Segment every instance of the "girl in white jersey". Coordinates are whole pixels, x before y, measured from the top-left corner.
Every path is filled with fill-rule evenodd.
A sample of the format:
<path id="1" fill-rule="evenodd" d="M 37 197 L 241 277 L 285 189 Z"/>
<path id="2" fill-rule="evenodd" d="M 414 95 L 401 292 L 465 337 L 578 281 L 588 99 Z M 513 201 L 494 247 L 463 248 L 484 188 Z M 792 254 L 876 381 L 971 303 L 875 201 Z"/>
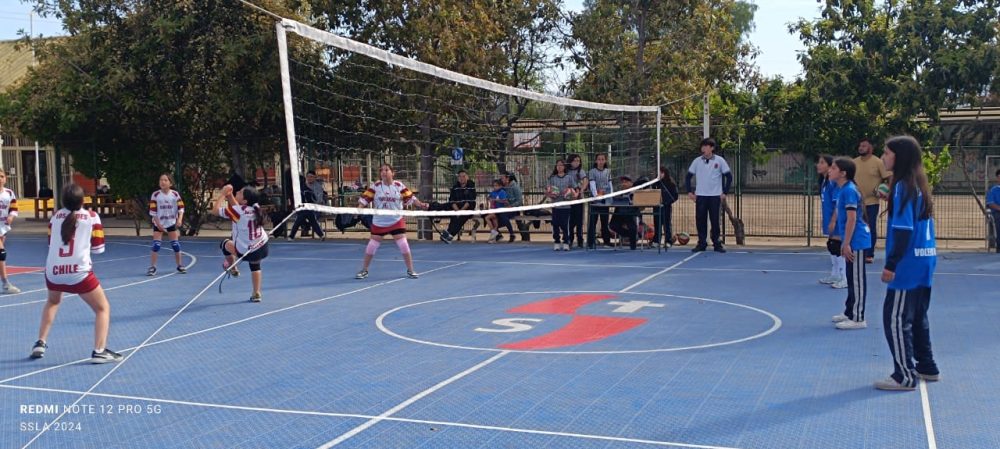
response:
<path id="1" fill-rule="evenodd" d="M 263 217 L 258 203 L 259 195 L 256 189 L 250 186 L 246 186 L 234 195 L 232 185 L 224 185 L 221 196 L 217 199 L 215 207 L 219 215 L 232 221 L 232 237 L 223 241 L 220 245 L 224 258 L 223 265 L 234 277 L 240 275 L 235 265 L 237 258 L 241 258 L 249 264 L 251 274 L 253 290 L 250 301 L 259 303 L 262 299 L 261 286 L 262 282 L 261 261 L 268 256 L 268 234 L 263 227 Z"/>
<path id="2" fill-rule="evenodd" d="M 107 363 L 121 360 L 122 356 L 106 347 L 110 323 L 110 306 L 102 288 L 92 269 L 91 253 L 100 254 L 104 252 L 104 231 L 99 217 L 95 212 L 82 209 L 84 193 L 82 188 L 75 184 L 69 184 L 62 191 L 62 208 L 55 213 L 49 224 L 49 247 L 46 262 L 45 278 L 48 291 L 48 297 L 42 313 L 39 337 L 32 350 L 31 358 L 42 358 L 47 348 L 46 339 L 55 318 L 64 293 L 78 294 L 92 309 L 95 314 L 94 349 L 91 355 L 91 363 Z"/>
<path id="3" fill-rule="evenodd" d="M 406 237 L 405 218 L 399 215 L 374 215 L 372 218 L 371 235 L 365 251 L 362 268 L 356 275 L 356 279 L 365 279 L 368 275 L 368 268 L 384 236 L 388 235 L 392 237 L 403 256 L 407 269 L 407 276 L 412 279 L 419 278 L 418 274 L 414 271 L 411 252 Z M 383 164 L 380 169 L 380 175 L 381 181 L 376 182 L 365 191 L 359 199 L 359 207 L 366 207 L 372 204 L 375 209 L 392 210 L 401 210 L 406 206 L 415 205 L 422 209 L 428 209 L 428 204 L 422 202 L 402 183 L 393 179 L 394 174 L 391 165 Z"/>
<path id="4" fill-rule="evenodd" d="M 177 272 L 185 274 L 187 269 L 182 265 L 181 249 L 179 241 L 179 229 L 182 224 L 184 209 L 184 203 L 180 194 L 176 191 L 171 189 L 172 181 L 170 174 L 161 174 L 159 181 L 160 189 L 152 194 L 149 204 L 149 213 L 152 219 L 153 231 L 153 242 L 151 250 L 151 265 L 146 272 L 149 277 L 156 274 L 157 257 L 162 245 L 162 236 L 165 232 L 171 240 L 171 246 L 174 252 Z"/>
<path id="5" fill-rule="evenodd" d="M 18 208 L 16 202 L 16 196 L 13 191 L 5 187 L 6 181 L 6 175 L 3 169 L 0 167 L 0 279 L 3 283 L 2 292 L 6 294 L 20 293 L 20 289 L 9 282 L 6 266 L 7 253 L 5 247 L 5 239 L 6 235 L 10 230 L 11 225 L 18 214 Z"/>

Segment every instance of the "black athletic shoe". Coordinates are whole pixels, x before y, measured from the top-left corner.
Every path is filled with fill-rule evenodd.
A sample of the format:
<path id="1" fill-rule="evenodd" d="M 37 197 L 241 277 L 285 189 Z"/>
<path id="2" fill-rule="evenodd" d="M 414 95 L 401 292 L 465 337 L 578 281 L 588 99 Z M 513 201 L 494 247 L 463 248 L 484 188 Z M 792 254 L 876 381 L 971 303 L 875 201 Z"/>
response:
<path id="1" fill-rule="evenodd" d="M 156 274 L 157 270 L 155 266 L 152 266 L 148 268 L 147 272 L 147 276 L 153 276 Z"/>
<path id="2" fill-rule="evenodd" d="M 514 243 L 515 239 L 515 237 L 512 233 L 509 237 L 508 242 L 510 243 Z"/>
<path id="3" fill-rule="evenodd" d="M 722 245 L 715 245 L 714 247 L 714 251 L 718 253 L 726 253 L 726 251 Z"/>
<path id="4" fill-rule="evenodd" d="M 411 270 L 407 270 L 407 277 L 410 279 L 417 279 L 419 278 L 419 274 Z"/>
<path id="5" fill-rule="evenodd" d="M 367 270 L 361 270 L 356 274 L 355 279 L 359 279 L 359 280 L 368 278 L 368 274 L 369 274 Z"/>
<path id="6" fill-rule="evenodd" d="M 47 344 L 42 340 L 38 340 L 34 345 L 31 353 L 30 358 L 35 359 L 44 357 L 45 352 L 47 348 Z"/>
<path id="7" fill-rule="evenodd" d="M 123 357 L 121 354 L 114 352 L 106 348 L 100 353 L 92 350 L 91 363 L 100 364 L 116 362 L 120 361 Z"/>
<path id="8" fill-rule="evenodd" d="M 706 251 L 707 247 L 707 245 L 696 245 L 692 250 L 692 252 L 702 252 Z"/>
<path id="9" fill-rule="evenodd" d="M 179 265 L 178 267 L 177 265 L 177 272 L 181 274 L 185 274 L 187 273 L 187 269 L 183 266 Z"/>

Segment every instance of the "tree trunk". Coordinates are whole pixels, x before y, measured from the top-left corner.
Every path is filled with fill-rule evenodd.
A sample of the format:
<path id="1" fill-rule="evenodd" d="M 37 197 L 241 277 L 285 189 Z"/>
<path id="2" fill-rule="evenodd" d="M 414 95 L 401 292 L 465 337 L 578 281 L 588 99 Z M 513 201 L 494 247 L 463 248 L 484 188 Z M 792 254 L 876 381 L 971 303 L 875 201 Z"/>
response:
<path id="1" fill-rule="evenodd" d="M 633 83 L 630 101 L 631 105 L 639 105 L 642 100 L 642 93 L 647 81 L 647 76 L 645 72 L 644 56 L 647 34 L 646 20 L 648 13 L 649 3 L 644 1 L 638 13 L 637 22 L 637 49 L 635 58 L 636 72 Z M 640 113 L 632 113 L 635 114 L 626 121 L 626 141 L 629 142 L 630 147 L 626 149 L 629 155 L 628 169 L 635 178 L 643 176 L 640 172 L 640 162 L 641 150 L 646 147 L 646 136 L 642 129 L 642 118 Z"/>

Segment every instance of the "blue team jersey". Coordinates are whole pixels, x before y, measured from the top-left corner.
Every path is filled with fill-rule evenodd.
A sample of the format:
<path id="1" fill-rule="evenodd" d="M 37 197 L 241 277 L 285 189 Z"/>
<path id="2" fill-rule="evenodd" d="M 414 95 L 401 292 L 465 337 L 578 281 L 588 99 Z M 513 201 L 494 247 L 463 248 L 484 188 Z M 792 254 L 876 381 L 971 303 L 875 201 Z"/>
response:
<path id="1" fill-rule="evenodd" d="M 936 239 L 933 218 L 920 219 L 923 209 L 923 202 L 922 193 L 917 191 L 915 197 L 904 203 L 907 187 L 897 181 L 893 198 L 893 209 L 888 219 L 886 246 L 886 253 L 891 254 L 897 245 L 907 245 L 902 258 L 897 265 L 893 281 L 888 284 L 889 288 L 897 290 L 908 290 L 918 287 L 931 287 L 933 274 L 936 266 Z M 896 242 L 893 234 L 895 229 L 910 230 L 912 233 L 909 242 Z"/>
<path id="2" fill-rule="evenodd" d="M 821 186 L 820 190 L 822 217 L 821 228 L 823 236 L 828 234 L 828 227 L 836 207 L 837 200 L 837 196 L 839 192 L 839 188 L 835 183 L 828 180 L 824 180 Z"/>
<path id="3" fill-rule="evenodd" d="M 863 219 L 864 211 L 863 198 L 853 181 L 849 181 L 841 187 L 840 187 L 836 202 L 837 220 L 835 230 L 835 234 L 843 240 L 846 234 L 847 210 L 853 210 L 856 212 L 855 217 L 855 227 L 850 244 L 851 248 L 856 251 L 860 249 L 864 249 L 871 246 L 871 236 L 869 228 Z"/>
<path id="4" fill-rule="evenodd" d="M 991 204 L 1000 205 L 1000 185 L 996 185 L 991 188 L 988 193 L 986 199 L 986 204 L 989 205 Z"/>

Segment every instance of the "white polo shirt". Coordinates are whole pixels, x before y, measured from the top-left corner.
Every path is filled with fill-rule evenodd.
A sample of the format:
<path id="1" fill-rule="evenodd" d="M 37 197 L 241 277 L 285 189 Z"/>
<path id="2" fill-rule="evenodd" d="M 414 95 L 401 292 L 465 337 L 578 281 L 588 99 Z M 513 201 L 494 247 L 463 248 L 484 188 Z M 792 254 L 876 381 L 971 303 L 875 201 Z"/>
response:
<path id="1" fill-rule="evenodd" d="M 724 158 L 718 155 L 714 155 L 711 159 L 706 160 L 704 157 L 700 156 L 693 161 L 688 170 L 696 179 L 695 192 L 696 196 L 720 196 L 723 192 L 723 175 L 732 171 Z"/>

